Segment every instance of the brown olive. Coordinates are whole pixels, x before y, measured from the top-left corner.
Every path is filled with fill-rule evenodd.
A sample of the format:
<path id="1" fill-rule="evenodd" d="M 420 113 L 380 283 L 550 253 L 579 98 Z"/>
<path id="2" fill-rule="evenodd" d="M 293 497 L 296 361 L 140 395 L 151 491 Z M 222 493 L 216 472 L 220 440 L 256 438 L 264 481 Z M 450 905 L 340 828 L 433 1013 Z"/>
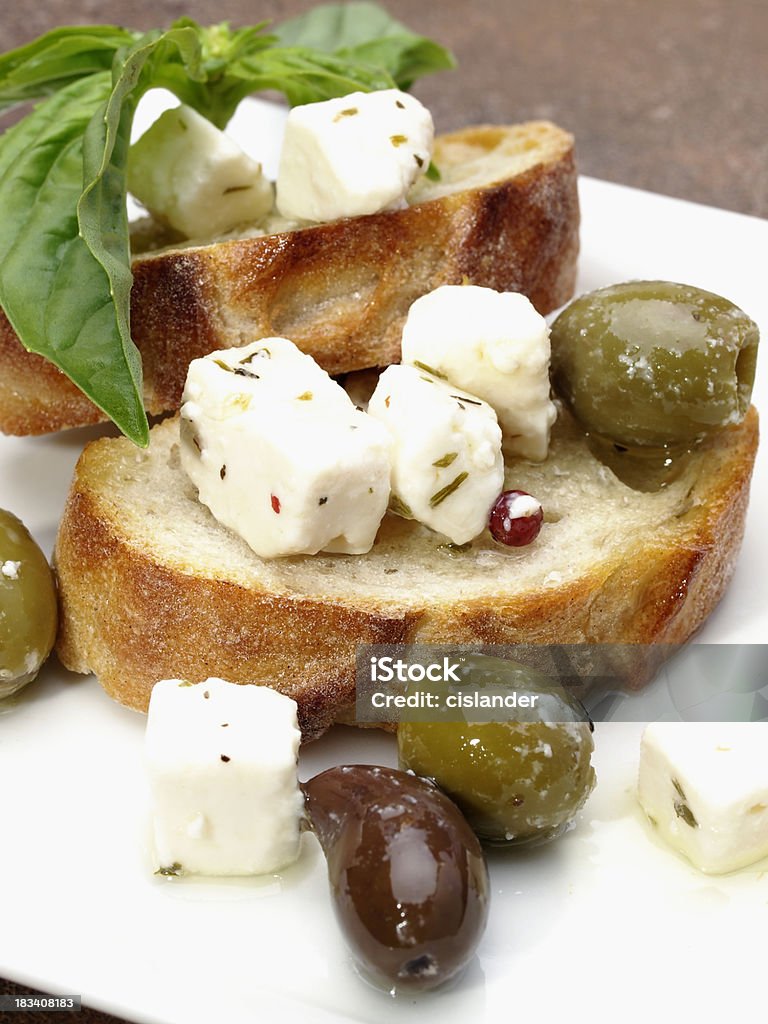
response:
<path id="1" fill-rule="evenodd" d="M 486 926 L 489 896 L 488 872 L 480 845 L 456 806 L 431 783 L 395 769 L 363 765 L 333 767 L 304 784 L 308 819 L 325 853 L 335 912 L 345 938 L 362 969 L 378 983 L 390 989 L 431 989 L 455 976 L 472 958 Z"/>

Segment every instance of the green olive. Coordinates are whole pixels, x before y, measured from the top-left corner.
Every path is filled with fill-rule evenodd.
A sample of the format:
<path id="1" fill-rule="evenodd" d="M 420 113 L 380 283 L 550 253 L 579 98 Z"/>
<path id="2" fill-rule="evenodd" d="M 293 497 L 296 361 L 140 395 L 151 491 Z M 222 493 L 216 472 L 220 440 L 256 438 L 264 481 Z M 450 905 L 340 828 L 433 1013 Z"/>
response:
<path id="1" fill-rule="evenodd" d="M 44 555 L 20 520 L 9 512 L 0 509 L 0 699 L 9 696 L 34 679 L 53 646 L 56 633 L 57 615 L 56 591 L 52 572 Z"/>
<path id="2" fill-rule="evenodd" d="M 626 448 L 641 446 L 660 449 L 691 446 L 716 428 L 741 421 L 748 409 L 754 380 L 759 334 L 756 324 L 729 300 L 692 286 L 660 281 L 639 281 L 607 287 L 576 299 L 556 318 L 551 331 L 553 387 L 585 429 L 600 440 Z"/>
<path id="3" fill-rule="evenodd" d="M 506 663 L 514 673 L 516 690 L 521 691 L 520 677 L 527 678 L 526 694 L 539 696 L 536 708 L 520 712 L 515 720 L 478 722 L 401 722 L 398 727 L 399 766 L 431 779 L 460 807 L 474 831 L 484 842 L 506 845 L 528 845 L 553 839 L 566 830 L 594 787 L 595 776 L 591 763 L 593 744 L 591 726 L 582 708 L 558 685 L 515 663 Z"/>

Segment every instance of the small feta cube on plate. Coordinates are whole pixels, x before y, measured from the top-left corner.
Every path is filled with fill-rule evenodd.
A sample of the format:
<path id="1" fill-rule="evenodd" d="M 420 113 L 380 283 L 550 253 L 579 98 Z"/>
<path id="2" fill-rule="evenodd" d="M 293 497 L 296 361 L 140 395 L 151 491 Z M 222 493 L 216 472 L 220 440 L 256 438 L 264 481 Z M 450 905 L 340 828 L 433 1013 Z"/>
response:
<path id="1" fill-rule="evenodd" d="M 210 238 L 226 232 L 242 223 L 258 222 L 271 211 L 273 203 L 273 186 L 263 175 L 261 165 L 245 153 L 232 139 L 192 108 L 183 105 L 164 112 L 130 149 L 128 161 L 128 187 L 131 193 L 155 215 L 189 238 Z"/>
<path id="2" fill-rule="evenodd" d="M 550 358 L 549 331 L 545 320 L 535 309 L 527 297 L 517 292 L 500 293 L 489 288 L 468 285 L 464 286 L 442 286 L 416 300 L 411 306 L 403 329 L 402 358 L 405 363 L 430 367 L 489 403 L 495 409 L 504 437 L 505 449 L 512 453 L 538 462 L 547 456 L 550 429 L 556 417 L 556 409 L 550 398 L 549 366 Z"/>
<path id="3" fill-rule="evenodd" d="M 501 432 L 493 409 L 480 399 L 415 366 L 392 365 L 383 372 L 368 405 L 368 413 L 384 425 L 392 437 L 392 509 L 402 515 L 418 520 L 458 544 L 470 541 L 487 527 L 489 512 L 503 487 L 504 469 L 501 448 Z"/>
<path id="4" fill-rule="evenodd" d="M 669 845 L 683 854 L 702 871 L 715 874 L 728 872 L 750 864 L 768 855 L 768 723 L 756 722 L 728 723 L 665 722 L 651 724 L 645 729 L 641 743 L 638 789 L 639 800 L 650 821 Z"/>
<path id="5" fill-rule="evenodd" d="M 374 213 L 403 206 L 406 193 L 418 176 L 427 170 L 431 157 L 434 130 L 430 112 L 411 95 L 394 89 L 366 93 L 358 92 L 342 97 L 294 107 L 288 115 L 277 181 L 277 208 L 283 216 L 302 220 L 325 221 Z"/>
<path id="6" fill-rule="evenodd" d="M 220 523 L 240 535 L 260 557 L 268 558 L 317 552 L 362 553 L 370 550 L 389 501 L 390 437 L 382 425 L 356 408 L 344 390 L 308 356 L 287 339 L 267 338 L 241 348 L 215 352 L 190 364 L 181 411 L 181 464 L 198 490 L 199 499 Z"/>
<path id="7" fill-rule="evenodd" d="M 246 875 L 272 873 L 294 862 L 298 856 L 303 799 L 298 783 L 296 766 L 300 740 L 295 701 L 265 686 L 234 684 L 214 677 L 196 685 L 179 679 L 162 680 L 154 686 L 149 706 L 145 750 L 152 797 L 156 857 L 161 874 Z"/>

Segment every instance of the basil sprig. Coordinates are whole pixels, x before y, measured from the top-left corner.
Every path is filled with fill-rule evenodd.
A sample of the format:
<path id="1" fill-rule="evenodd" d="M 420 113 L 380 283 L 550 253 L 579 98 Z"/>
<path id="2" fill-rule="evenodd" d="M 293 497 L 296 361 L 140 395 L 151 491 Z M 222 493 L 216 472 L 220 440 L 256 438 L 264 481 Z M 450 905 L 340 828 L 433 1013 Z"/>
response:
<path id="1" fill-rule="evenodd" d="M 292 105 L 322 100 L 354 91 L 409 86 L 417 76 L 452 66 L 452 57 L 438 45 L 410 32 L 373 3 L 352 3 L 321 6 L 267 34 L 264 24 L 233 30 L 226 23 L 206 28 L 185 17 L 166 30 L 144 33 L 108 26 L 60 28 L 0 57 L 0 111 L 34 100 L 39 104 L 0 137 L 0 303 L 24 346 L 54 362 L 135 444 L 146 446 L 149 434 L 143 405 L 141 359 L 130 335 L 131 276 L 125 173 L 132 121 L 139 99 L 149 88 L 164 87 L 223 129 L 243 97 L 262 89 L 280 90 Z"/>
<path id="2" fill-rule="evenodd" d="M 321 6 L 285 23 L 274 30 L 282 46 L 306 46 L 349 60 L 386 68 L 400 89 L 407 90 L 419 78 L 430 73 L 454 67 L 455 63 L 450 53 L 433 41 L 413 33 L 376 4 L 368 2 L 352 2 Z"/>

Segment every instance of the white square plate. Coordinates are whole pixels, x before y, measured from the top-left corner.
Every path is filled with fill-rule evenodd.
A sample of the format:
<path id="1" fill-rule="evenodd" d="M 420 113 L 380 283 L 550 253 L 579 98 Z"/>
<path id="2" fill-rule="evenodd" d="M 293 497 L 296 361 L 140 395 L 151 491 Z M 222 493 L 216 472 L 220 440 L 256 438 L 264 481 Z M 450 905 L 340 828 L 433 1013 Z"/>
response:
<path id="1" fill-rule="evenodd" d="M 81 993 L 86 1003 L 132 1020 L 173 1024 L 288 1022 L 364 1021 L 404 1023 L 574 1019 L 601 1021 L 677 1018 L 705 1010 L 705 1019 L 749 1019 L 763 999 L 768 880 L 760 866 L 721 878 L 706 878 L 653 840 L 633 797 L 640 726 L 615 723 L 597 725 L 595 761 L 599 782 L 575 830 L 551 846 L 521 854 L 490 853 L 493 900 L 490 926 L 471 968 L 452 989 L 419 999 L 393 999 L 368 987 L 352 970 L 330 909 L 322 855 L 308 836 L 301 862 L 279 878 L 249 881 L 162 880 L 152 875 L 148 844 L 147 799 L 141 759 L 144 719 L 111 702 L 92 678 L 74 677 L 50 662 L 37 682 L 0 708 L 0 975 L 52 992 Z M 582 253 L 578 291 L 633 278 L 661 278 L 688 282 L 727 295 L 767 328 L 768 298 L 764 272 L 768 222 L 582 178 Z M 74 463 L 90 430 L 34 439 L 0 438 L 0 504 L 22 517 L 46 551 L 50 552 Z M 768 601 L 768 467 L 764 449 L 758 459 L 743 551 L 732 586 L 699 638 L 711 642 L 764 642 Z M 302 778 L 340 761 L 394 763 L 393 741 L 387 736 L 339 728 L 303 752 Z M 754 403 L 768 410 L 768 378 L 762 357 Z M 237 121 L 238 134 L 262 137 L 247 110 Z"/>

